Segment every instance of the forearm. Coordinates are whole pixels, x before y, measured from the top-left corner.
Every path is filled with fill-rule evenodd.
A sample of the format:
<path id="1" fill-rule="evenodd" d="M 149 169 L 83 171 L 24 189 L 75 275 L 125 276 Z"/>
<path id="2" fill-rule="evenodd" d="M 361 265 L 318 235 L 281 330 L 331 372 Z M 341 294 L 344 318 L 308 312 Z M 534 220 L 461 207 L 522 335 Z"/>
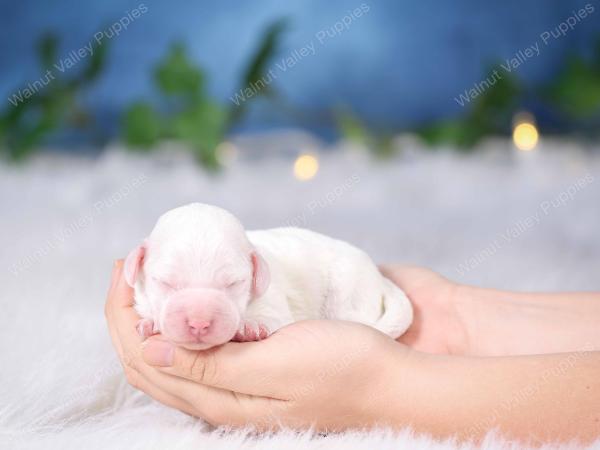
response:
<path id="1" fill-rule="evenodd" d="M 505 437 L 533 443 L 578 439 L 587 442 L 600 438 L 600 353 L 587 351 L 573 353 L 493 358 L 455 357 L 441 357 L 414 352 L 394 368 L 393 364 L 388 372 L 389 390 L 384 393 L 377 409 L 382 421 L 389 425 L 400 427 L 408 425 L 418 432 L 422 432 L 442 438 L 456 436 L 462 440 L 479 439 L 492 429 L 498 430 Z"/>
<path id="2" fill-rule="evenodd" d="M 600 293 L 574 293 L 544 294 L 520 293 L 461 286 L 458 292 L 458 312 L 464 324 L 468 342 L 469 354 L 486 356 L 497 355 L 551 353 L 577 351 L 586 348 L 600 349 Z"/>

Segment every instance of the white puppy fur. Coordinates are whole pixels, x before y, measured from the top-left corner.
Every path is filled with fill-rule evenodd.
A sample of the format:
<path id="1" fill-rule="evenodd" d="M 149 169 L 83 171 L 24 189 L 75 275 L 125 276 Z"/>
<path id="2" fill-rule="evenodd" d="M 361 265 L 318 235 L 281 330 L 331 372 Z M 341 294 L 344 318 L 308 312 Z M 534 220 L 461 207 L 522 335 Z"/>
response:
<path id="1" fill-rule="evenodd" d="M 246 232 L 239 221 L 225 210 L 209 205 L 195 203 L 174 209 L 161 216 L 149 237 L 128 256 L 125 265 L 125 277 L 135 289 L 136 310 L 143 317 L 139 329 L 144 336 L 160 331 L 167 339 L 190 348 L 203 349 L 235 339 L 241 341 L 262 339 L 285 325 L 304 319 L 335 319 L 353 321 L 369 325 L 395 338 L 403 334 L 412 322 L 412 307 L 407 297 L 398 287 L 382 276 L 368 255 L 352 245 L 308 230 L 290 227 Z"/>

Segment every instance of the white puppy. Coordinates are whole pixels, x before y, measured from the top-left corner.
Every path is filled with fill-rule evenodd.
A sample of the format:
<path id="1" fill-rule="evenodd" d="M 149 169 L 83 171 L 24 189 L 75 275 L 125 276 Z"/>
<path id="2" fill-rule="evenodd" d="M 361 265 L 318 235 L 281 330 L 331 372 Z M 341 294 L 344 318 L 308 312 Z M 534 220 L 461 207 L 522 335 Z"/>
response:
<path id="1" fill-rule="evenodd" d="M 382 276 L 368 255 L 349 244 L 304 229 L 286 228 L 246 232 L 240 222 L 229 212 L 213 206 L 195 203 L 171 210 L 161 216 L 149 237 L 128 255 L 124 269 L 127 282 L 135 289 L 135 307 L 142 318 L 137 329 L 144 337 L 159 332 L 168 340 L 190 349 L 204 349 L 233 340 L 241 341 L 260 340 L 284 326 L 298 320 L 323 318 L 355 321 L 370 325 L 396 339 L 412 324 L 412 308 L 406 296 L 398 287 Z"/>

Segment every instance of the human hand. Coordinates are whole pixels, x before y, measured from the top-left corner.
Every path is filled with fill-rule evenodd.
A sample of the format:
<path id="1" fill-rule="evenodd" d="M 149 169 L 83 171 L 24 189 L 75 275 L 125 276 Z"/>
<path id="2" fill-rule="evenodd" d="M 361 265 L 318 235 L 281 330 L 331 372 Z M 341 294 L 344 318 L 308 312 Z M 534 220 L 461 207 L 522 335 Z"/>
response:
<path id="1" fill-rule="evenodd" d="M 283 425 L 295 428 L 315 427 L 320 430 L 332 430 L 386 423 L 385 407 L 389 405 L 389 389 L 398 384 L 398 373 L 413 352 L 374 329 L 357 323 L 322 320 L 298 322 L 281 329 L 264 341 L 243 343 L 232 342 L 204 351 L 191 351 L 175 347 L 155 336 L 143 343 L 135 329 L 138 317 L 133 307 L 133 292 L 123 279 L 121 262 L 116 263 L 105 311 L 113 343 L 118 352 L 130 384 L 165 404 L 206 420 L 213 425 L 252 425 L 260 429 L 269 429 Z M 391 370 L 391 366 L 397 364 L 402 367 Z"/>
<path id="2" fill-rule="evenodd" d="M 323 321 L 299 322 L 281 329 L 262 342 L 230 343 L 204 351 L 192 351 L 173 347 L 155 335 L 144 344 L 135 329 L 138 317 L 133 308 L 133 293 L 122 278 L 122 261 L 115 265 L 106 307 L 106 315 L 111 335 L 130 383 L 162 403 L 203 419 L 214 425 L 253 426 L 259 429 L 270 429 L 282 426 L 330 431 L 386 425 L 398 428 L 408 426 L 415 432 L 425 432 L 438 438 L 483 439 L 490 425 L 511 439 L 530 440 L 532 435 L 541 436 L 544 442 L 583 440 L 589 442 L 598 437 L 597 416 L 598 392 L 592 390 L 600 369 L 597 353 L 592 351 L 520 357 L 482 358 L 434 355 L 414 351 L 367 326 L 349 322 Z M 451 297 L 451 283 L 424 269 L 396 267 L 383 270 L 407 292 L 418 312 L 418 321 L 406 338 L 417 347 L 438 349 L 449 342 L 452 326 L 444 325 L 444 319 L 427 316 L 429 310 L 443 317 L 444 306 L 435 304 Z M 533 385 L 538 395 L 520 398 L 519 405 L 504 414 L 485 415 Z M 579 363 L 557 376 L 555 369 L 574 359 Z M 591 303 L 587 307 L 595 308 L 598 294 L 580 294 Z M 445 330 L 436 341 L 436 325 Z M 456 292 L 458 304 L 465 294 Z M 571 420 L 564 420 L 566 410 Z"/>
<path id="3" fill-rule="evenodd" d="M 463 303 L 460 297 L 460 285 L 451 281 L 428 269 L 418 267 L 393 264 L 380 266 L 381 273 L 388 278 L 402 289 L 409 298 L 414 308 L 414 317 L 413 322 L 405 334 L 401 335 L 397 340 L 419 351 L 440 354 L 454 354 L 461 355 L 469 353 L 466 328 L 460 312 Z"/>

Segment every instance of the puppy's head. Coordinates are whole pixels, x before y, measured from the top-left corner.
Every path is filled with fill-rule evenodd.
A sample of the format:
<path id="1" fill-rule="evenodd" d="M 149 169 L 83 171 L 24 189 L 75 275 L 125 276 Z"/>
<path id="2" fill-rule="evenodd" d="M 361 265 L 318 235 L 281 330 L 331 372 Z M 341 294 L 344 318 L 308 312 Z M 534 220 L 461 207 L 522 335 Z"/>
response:
<path id="1" fill-rule="evenodd" d="M 266 263 L 251 245 L 241 224 L 234 216 L 222 209 L 209 205 L 191 204 L 170 211 L 161 216 L 149 237 L 129 254 L 125 262 L 125 277 L 128 283 L 136 288 L 137 310 L 154 321 L 154 330 L 159 331 L 168 340 L 191 349 L 204 349 L 227 342 L 235 335 L 246 307 L 251 300 L 262 295 L 269 285 L 269 272 Z"/>

